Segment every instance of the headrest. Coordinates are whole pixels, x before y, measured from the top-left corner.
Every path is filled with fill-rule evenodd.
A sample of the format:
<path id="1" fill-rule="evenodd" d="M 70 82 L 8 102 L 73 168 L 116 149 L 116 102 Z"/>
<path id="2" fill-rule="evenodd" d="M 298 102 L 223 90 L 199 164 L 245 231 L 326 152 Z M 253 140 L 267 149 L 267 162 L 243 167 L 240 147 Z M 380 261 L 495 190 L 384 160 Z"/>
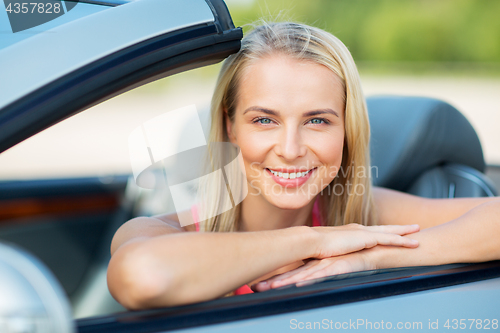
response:
<path id="1" fill-rule="evenodd" d="M 371 129 L 371 141 L 370 146 L 373 183 L 377 186 L 381 186 L 403 191 L 423 172 L 428 169 L 446 163 L 456 163 L 469 166 L 481 172 L 485 170 L 485 165 L 481 145 L 476 132 L 468 121 L 457 109 L 446 103 L 436 99 L 421 97 L 389 96 L 376 96 L 367 98 L 367 103 Z"/>

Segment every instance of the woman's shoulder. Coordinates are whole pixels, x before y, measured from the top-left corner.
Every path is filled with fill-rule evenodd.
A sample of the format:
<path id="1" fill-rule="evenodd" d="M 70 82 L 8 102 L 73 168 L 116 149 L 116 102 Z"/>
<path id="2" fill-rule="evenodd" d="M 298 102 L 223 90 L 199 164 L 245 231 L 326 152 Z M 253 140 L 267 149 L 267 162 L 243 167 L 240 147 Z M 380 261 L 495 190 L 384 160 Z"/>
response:
<path id="1" fill-rule="evenodd" d="M 135 238 L 148 238 L 177 233 L 182 232 L 196 231 L 196 228 L 193 224 L 189 225 L 181 226 L 177 214 L 165 214 L 148 217 L 146 216 L 141 216 L 135 217 L 122 224 L 114 234 L 111 245 L 111 253 L 113 253 L 123 244 Z"/>
<path id="2" fill-rule="evenodd" d="M 404 208 L 404 209 L 413 208 L 413 206 L 418 206 L 422 204 L 426 199 L 421 197 L 398 191 L 386 188 L 378 187 L 373 187 L 373 191 L 372 191 L 376 207 L 380 210 L 392 210 Z"/>
<path id="3" fill-rule="evenodd" d="M 186 222 L 184 226 L 181 225 L 178 214 L 176 213 L 172 213 L 153 216 L 153 218 L 157 219 L 171 226 L 172 226 L 181 231 L 190 232 L 197 231 L 197 229 L 196 224 L 189 211 L 185 212 L 182 212 L 183 216 L 183 221 Z M 191 220 L 185 221 L 184 221 L 185 217 L 186 218 Z"/>
<path id="4" fill-rule="evenodd" d="M 418 209 L 421 208 L 421 202 L 420 198 L 409 194 L 381 187 L 373 187 L 373 192 L 372 190 L 377 216 L 377 224 L 406 224 L 410 216 L 413 215 L 418 214 Z"/>

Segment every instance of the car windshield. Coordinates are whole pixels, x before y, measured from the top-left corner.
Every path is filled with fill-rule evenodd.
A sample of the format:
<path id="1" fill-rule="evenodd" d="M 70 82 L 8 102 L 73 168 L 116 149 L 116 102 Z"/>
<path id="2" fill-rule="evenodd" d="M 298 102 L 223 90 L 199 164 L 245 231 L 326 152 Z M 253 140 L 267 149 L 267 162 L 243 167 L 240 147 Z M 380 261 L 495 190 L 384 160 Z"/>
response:
<path id="1" fill-rule="evenodd" d="M 41 33 L 53 33 L 48 30 L 53 28 L 83 17 L 89 15 L 108 9 L 111 6 L 101 5 L 100 6 L 79 2 L 61 1 L 61 3 L 56 3 L 56 7 L 52 8 L 51 4 L 38 6 L 38 3 L 18 3 L 14 2 L 5 4 L 6 10 L 0 12 L 0 50 L 20 42 L 26 39 Z M 29 18 L 21 17 L 23 13 L 30 16 Z M 46 15 L 44 11 L 51 11 Z M 46 17 L 50 15 L 50 20 Z"/>

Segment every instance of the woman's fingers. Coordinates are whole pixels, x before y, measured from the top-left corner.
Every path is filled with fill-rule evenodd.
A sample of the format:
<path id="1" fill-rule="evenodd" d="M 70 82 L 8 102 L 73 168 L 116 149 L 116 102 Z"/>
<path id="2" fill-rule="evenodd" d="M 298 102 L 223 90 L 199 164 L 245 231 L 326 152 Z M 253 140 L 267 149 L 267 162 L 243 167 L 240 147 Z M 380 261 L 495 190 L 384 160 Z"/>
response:
<path id="1" fill-rule="evenodd" d="M 292 271 L 285 273 L 281 276 L 274 280 L 269 282 L 270 288 L 276 288 L 285 285 L 298 282 L 303 280 L 310 275 L 323 270 L 328 266 L 328 258 L 323 260 L 317 260 L 311 263 L 311 265 L 307 267 L 303 266 Z"/>
<path id="2" fill-rule="evenodd" d="M 419 246 L 418 241 L 401 235 L 408 234 L 419 230 L 419 225 L 403 226 L 363 226 L 356 224 L 339 227 L 318 227 L 318 241 L 314 244 L 316 245 L 314 258 L 321 259 L 342 255 L 381 245 L 400 246 L 410 248 L 415 248 Z"/>
<path id="3" fill-rule="evenodd" d="M 336 229 L 339 230 L 361 230 L 373 232 L 391 233 L 399 235 L 404 235 L 413 233 L 417 232 L 421 229 L 418 224 L 408 225 L 383 225 L 369 226 L 365 226 L 355 223 L 351 223 L 346 225 L 338 227 L 326 227 L 325 232 L 330 232 Z M 334 229 L 329 229 L 330 228 L 336 228 Z"/>
<path id="4" fill-rule="evenodd" d="M 378 245 L 395 246 L 399 246 L 403 247 L 414 248 L 418 247 L 419 243 L 417 240 L 412 239 L 395 234 L 378 232 L 361 231 L 350 239 L 346 237 L 343 240 L 345 243 L 341 252 L 336 254 L 330 255 L 330 257 L 334 257 L 340 255 L 351 253 L 359 251 L 366 249 L 372 248 Z"/>
<path id="5" fill-rule="evenodd" d="M 301 281 L 296 282 L 298 287 L 302 286 L 302 282 L 320 278 L 328 276 L 350 273 L 367 269 L 370 269 L 364 266 L 362 262 L 351 254 L 342 258 L 346 258 L 337 260 L 336 257 L 325 269 L 314 271 L 316 272 L 311 272 L 311 274 L 302 278 Z"/>
<path id="6" fill-rule="evenodd" d="M 313 267 L 318 264 L 321 260 L 315 260 L 311 260 L 304 265 L 297 268 L 281 274 L 272 277 L 263 281 L 261 281 L 250 287 L 258 291 L 264 291 L 272 288 L 276 288 L 277 286 L 275 282 L 290 278 L 291 276 L 302 273 Z"/>
<path id="7" fill-rule="evenodd" d="M 413 224 L 415 225 L 387 225 L 373 226 L 369 226 L 365 227 L 365 230 L 372 231 L 376 232 L 389 233 L 400 235 L 404 235 L 413 233 L 417 232 L 421 229 L 420 228 L 418 224 Z"/>
<path id="8" fill-rule="evenodd" d="M 338 274 L 348 273 L 359 270 L 367 269 L 366 265 L 360 256 L 352 254 L 339 258 L 330 258 L 318 260 L 314 260 L 311 264 L 306 267 L 305 265 L 283 274 L 274 277 L 265 281 L 262 281 L 253 286 L 252 289 L 259 292 L 295 283 L 299 284 L 301 282 Z"/>
<path id="9" fill-rule="evenodd" d="M 369 248 L 373 247 L 377 245 L 382 245 L 399 246 L 413 248 L 418 247 L 419 243 L 417 240 L 390 233 L 378 233 L 375 235 L 368 235 L 375 238 L 374 241 L 371 241 L 371 244 L 367 243 L 365 248 Z"/>

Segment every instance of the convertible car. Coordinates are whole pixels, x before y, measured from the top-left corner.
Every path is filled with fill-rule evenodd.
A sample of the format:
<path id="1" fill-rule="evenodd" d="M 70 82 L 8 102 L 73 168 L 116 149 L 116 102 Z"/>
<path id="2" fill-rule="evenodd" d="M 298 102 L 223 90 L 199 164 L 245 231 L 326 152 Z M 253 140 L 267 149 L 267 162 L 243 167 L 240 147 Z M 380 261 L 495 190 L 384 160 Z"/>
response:
<path id="1" fill-rule="evenodd" d="M 353 273 L 318 279 L 300 287 L 293 285 L 259 293 L 236 296 L 183 306 L 143 311 L 126 311 L 110 295 L 105 282 L 111 238 L 121 224 L 139 214 L 137 188 L 132 174 L 118 174 L 111 177 L 60 178 L 37 180 L 0 180 L 0 332 L 161 332 L 181 330 L 185 332 L 278 332 L 293 329 L 354 329 L 361 331 L 388 329 L 430 331 L 499 329 L 500 310 L 500 262 L 466 263 L 427 267 L 400 268 Z M 223 0 L 81 0 L 76 2 L 62 1 L 62 14 L 40 25 L 14 33 L 7 33 L 11 16 L 0 12 L 0 26 L 3 30 L 0 42 L 0 153 L 74 115 L 130 90 L 170 75 L 219 62 L 239 49 L 243 29 L 235 27 Z M 486 166 L 478 136 L 465 117 L 456 109 L 444 101 L 423 97 L 393 96 L 375 96 L 367 99 L 372 132 L 371 149 L 375 185 L 433 198 L 496 196 L 498 186 L 484 173 L 498 177 L 500 167 Z"/>

